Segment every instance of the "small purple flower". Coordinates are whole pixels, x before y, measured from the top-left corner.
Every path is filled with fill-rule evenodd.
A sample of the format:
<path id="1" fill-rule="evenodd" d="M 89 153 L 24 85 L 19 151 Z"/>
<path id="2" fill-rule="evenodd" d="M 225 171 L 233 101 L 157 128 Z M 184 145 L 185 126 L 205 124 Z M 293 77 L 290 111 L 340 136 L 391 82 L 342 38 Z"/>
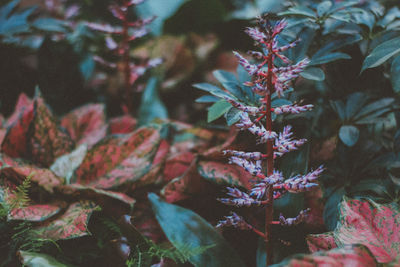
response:
<path id="1" fill-rule="evenodd" d="M 292 218 L 285 218 L 281 213 L 279 219 L 281 225 L 286 226 L 292 226 L 297 225 L 301 223 L 307 218 L 308 214 L 310 211 L 310 209 L 306 209 L 301 211 L 300 212 L 296 217 Z"/>
<path id="2" fill-rule="evenodd" d="M 232 216 L 225 216 L 225 220 L 220 220 L 216 227 L 219 228 L 221 227 L 232 226 L 239 229 L 244 230 L 251 230 L 252 228 L 248 223 L 244 221 L 244 220 L 240 215 L 239 217 L 236 213 L 232 212 L 231 215 Z"/>

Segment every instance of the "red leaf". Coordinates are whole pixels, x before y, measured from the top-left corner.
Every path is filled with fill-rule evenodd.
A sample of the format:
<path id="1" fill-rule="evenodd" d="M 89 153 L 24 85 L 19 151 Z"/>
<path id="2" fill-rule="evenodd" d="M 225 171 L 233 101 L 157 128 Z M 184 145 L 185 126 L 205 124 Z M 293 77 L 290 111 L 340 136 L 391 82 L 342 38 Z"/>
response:
<path id="1" fill-rule="evenodd" d="M 0 129 L 0 145 L 2 143 L 5 137 L 7 131 L 5 130 L 7 129 Z"/>
<path id="2" fill-rule="evenodd" d="M 26 94 L 22 93 L 21 93 L 18 98 L 17 103 L 15 107 L 15 109 L 13 113 L 8 119 L 5 125 L 6 129 L 7 128 L 16 122 L 19 118 L 24 112 L 24 110 L 33 105 L 33 100 L 29 98 Z"/>
<path id="3" fill-rule="evenodd" d="M 234 165 L 227 164 L 219 162 L 209 161 L 200 161 L 198 164 L 198 171 L 202 177 L 212 182 L 219 184 L 230 186 L 238 186 L 250 189 L 251 185 L 249 181 L 254 178 L 242 168 L 238 166 Z"/>
<path id="4" fill-rule="evenodd" d="M 325 229 L 323 217 L 324 204 L 323 199 L 323 193 L 320 187 L 319 187 L 315 190 L 313 190 L 305 192 L 304 196 L 305 206 L 310 208 L 311 210 L 305 220 L 306 224 L 312 227 L 314 232 L 315 231 L 321 231 L 321 232 Z"/>
<path id="5" fill-rule="evenodd" d="M 335 242 L 334 237 L 332 232 L 327 232 L 329 233 L 319 234 L 312 234 L 307 236 L 306 240 L 310 251 L 313 252 L 329 250 L 333 248 L 336 248 L 337 246 Z"/>
<path id="6" fill-rule="evenodd" d="M 54 173 L 47 169 L 42 169 L 32 165 L 23 165 L 21 166 L 5 167 L 0 170 L 0 173 L 4 181 L 5 180 L 13 181 L 17 185 L 23 182 L 27 176 L 31 175 L 31 181 L 35 184 L 37 184 L 45 190 L 52 193 L 55 187 L 59 186 L 64 183 L 63 179 L 55 175 Z"/>
<path id="7" fill-rule="evenodd" d="M 22 220 L 26 221 L 39 222 L 44 221 L 53 216 L 57 214 L 62 209 L 57 205 L 51 205 L 35 204 L 37 205 L 32 205 L 25 207 L 12 210 L 8 216 L 8 220 Z"/>
<path id="8" fill-rule="evenodd" d="M 121 215 L 124 214 L 129 213 L 132 209 L 136 201 L 132 198 L 122 193 L 105 190 L 82 186 L 77 184 L 69 185 L 62 186 L 57 188 L 58 192 L 72 197 L 75 199 L 90 199 L 106 209 L 115 215 L 116 213 Z"/>
<path id="9" fill-rule="evenodd" d="M 168 158 L 165 165 L 163 175 L 164 175 L 164 179 L 165 181 L 169 181 L 184 174 L 191 164 L 195 158 L 195 154 L 191 152 L 183 152 L 171 158 Z"/>
<path id="10" fill-rule="evenodd" d="M 368 249 L 368 248 L 362 245 L 356 245 L 352 246 L 347 246 L 343 248 L 338 248 L 328 251 L 318 252 L 311 255 L 301 254 L 302 255 L 297 255 L 276 265 L 277 267 L 281 267 L 285 266 L 290 267 L 321 266 L 344 267 L 348 266 L 355 267 L 376 267 L 377 265 L 376 261 L 372 254 Z"/>
<path id="11" fill-rule="evenodd" d="M 28 158 L 29 154 L 27 149 L 29 140 L 28 134 L 29 126 L 31 125 L 34 115 L 34 107 L 33 103 L 29 103 L 25 108 L 19 109 L 15 116 L 17 118 L 11 118 L 12 124 L 8 128 L 3 140 L 1 147 L 2 152 L 12 157 L 19 158 Z"/>
<path id="12" fill-rule="evenodd" d="M 138 180 L 149 172 L 155 154 L 161 140 L 159 132 L 159 128 L 149 128 L 141 128 L 131 134 L 123 136 L 111 136 L 105 139 L 93 147 L 87 154 L 81 165 L 76 170 L 72 178 L 72 182 L 104 189 L 116 188 L 127 182 L 132 183 Z"/>
<path id="13" fill-rule="evenodd" d="M 161 193 L 167 202 L 172 203 L 188 198 L 200 192 L 204 192 L 207 188 L 207 184 L 204 180 L 199 174 L 197 168 L 197 159 L 194 159 L 191 164 L 183 175 L 172 180 L 162 189 Z"/>
<path id="14" fill-rule="evenodd" d="M 109 123 L 109 132 L 112 134 L 123 134 L 132 132 L 136 128 L 137 122 L 137 120 L 132 117 L 128 115 L 123 116 L 111 119 Z"/>
<path id="15" fill-rule="evenodd" d="M 67 153 L 73 149 L 74 144 L 69 135 L 60 129 L 56 123 L 56 120 L 46 105 L 41 97 L 37 97 L 34 102 L 34 117 L 29 128 L 29 147 L 30 157 L 32 161 L 40 166 L 49 167 L 57 157 Z"/>
<path id="16" fill-rule="evenodd" d="M 38 235 L 43 238 L 48 238 L 56 241 L 62 239 L 70 239 L 85 236 L 90 234 L 87 228 L 87 225 L 91 215 L 97 208 L 97 207 L 93 202 L 89 201 L 82 201 L 71 204 L 64 214 L 57 219 L 50 222 L 36 229 L 38 231 Z"/>
<path id="17" fill-rule="evenodd" d="M 76 109 L 72 111 L 62 118 L 61 122 L 61 126 L 66 128 L 72 139 L 78 144 L 87 143 L 90 148 L 92 146 L 105 137 L 107 128 L 105 121 L 104 106 L 103 104 L 89 104 L 82 107 Z"/>
<path id="18" fill-rule="evenodd" d="M 337 227 L 334 232 L 335 240 L 338 245 L 355 244 L 362 244 L 369 248 L 379 263 L 387 263 L 392 261 L 400 255 L 400 212 L 396 203 L 384 204 L 378 204 L 370 200 L 361 201 L 361 200 L 346 199 L 341 203 L 340 212 L 340 219 Z"/>

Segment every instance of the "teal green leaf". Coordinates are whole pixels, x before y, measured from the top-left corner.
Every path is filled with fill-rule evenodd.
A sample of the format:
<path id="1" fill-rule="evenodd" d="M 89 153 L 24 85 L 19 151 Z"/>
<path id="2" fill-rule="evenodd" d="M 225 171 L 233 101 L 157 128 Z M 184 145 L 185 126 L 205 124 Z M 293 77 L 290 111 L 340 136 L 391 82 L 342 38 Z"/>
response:
<path id="1" fill-rule="evenodd" d="M 58 32 L 65 33 L 67 24 L 62 20 L 60 20 L 52 18 L 39 18 L 32 23 L 32 26 L 37 29 L 44 31 Z"/>
<path id="2" fill-rule="evenodd" d="M 226 122 L 227 120 L 227 125 L 230 126 L 234 124 L 239 121 L 240 115 L 242 112 L 239 110 L 235 108 L 231 107 L 225 114 Z"/>
<path id="3" fill-rule="evenodd" d="M 393 88 L 393 90 L 397 93 L 399 93 L 400 91 L 400 56 L 397 56 L 393 61 L 391 67 L 391 81 Z"/>
<path id="4" fill-rule="evenodd" d="M 46 254 L 32 252 L 24 251 L 19 251 L 18 253 L 20 257 L 21 263 L 23 266 L 32 267 L 73 267 L 70 265 L 64 264 L 60 262 L 51 256 Z"/>
<path id="5" fill-rule="evenodd" d="M 332 6 L 332 2 L 330 1 L 324 1 L 319 4 L 318 4 L 317 8 L 317 12 L 318 16 L 322 17 L 324 15 L 329 11 Z"/>
<path id="6" fill-rule="evenodd" d="M 321 81 L 325 80 L 325 74 L 322 69 L 318 68 L 311 67 L 313 68 L 308 68 L 299 75 L 306 79 L 311 80 L 317 81 Z"/>
<path id="7" fill-rule="evenodd" d="M 193 84 L 193 88 L 194 87 L 201 90 L 206 91 L 212 94 L 213 95 L 221 98 L 225 97 L 236 98 L 231 95 L 227 93 L 223 90 L 216 86 L 208 83 L 200 83 L 196 84 Z"/>
<path id="8" fill-rule="evenodd" d="M 313 57 L 311 60 L 310 66 L 311 65 L 317 65 L 324 64 L 341 59 L 351 59 L 351 57 L 347 54 L 340 52 L 332 52 L 334 53 L 330 53 L 322 55 L 318 57 Z"/>
<path id="9" fill-rule="evenodd" d="M 289 15 L 307 17 L 312 18 L 316 18 L 316 16 L 315 12 L 307 7 L 303 6 L 295 6 L 290 8 L 286 11 L 282 12 L 277 15 L 282 16 L 287 16 Z"/>
<path id="10" fill-rule="evenodd" d="M 167 109 L 161 100 L 157 91 L 158 83 L 157 79 L 153 77 L 149 80 L 145 89 L 142 96 L 141 103 L 139 110 L 139 115 L 138 124 L 141 126 L 149 123 L 157 118 L 164 119 L 168 117 Z"/>
<path id="11" fill-rule="evenodd" d="M 342 199 L 345 194 L 345 192 L 344 188 L 339 188 L 329 195 L 325 204 L 323 213 L 323 217 L 326 228 L 330 231 L 331 231 L 335 230 L 337 223 L 339 219 L 339 203 L 340 205 Z"/>
<path id="12" fill-rule="evenodd" d="M 219 267 L 223 266 L 236 267 L 244 267 L 245 265 L 233 249 L 207 221 L 192 211 L 179 206 L 167 203 L 163 201 L 154 193 L 150 193 L 148 197 L 150 201 L 157 220 L 170 242 L 179 250 L 183 247 L 191 246 L 195 249 L 201 247 L 210 247 L 200 254 L 191 256 L 189 260 L 195 267 Z"/>
<path id="13" fill-rule="evenodd" d="M 155 16 L 156 18 L 150 26 L 151 30 L 155 35 L 159 35 L 162 33 L 164 24 L 167 19 L 173 16 L 176 12 L 182 5 L 189 0 L 148 0 L 143 3 L 137 6 L 137 10 L 140 16 L 145 18 Z"/>
<path id="14" fill-rule="evenodd" d="M 195 102 L 200 103 L 213 103 L 218 101 L 219 99 L 220 98 L 210 95 L 204 95 L 200 97 L 195 100 Z"/>
<path id="15" fill-rule="evenodd" d="M 339 136 L 342 142 L 346 145 L 350 147 L 354 145 L 355 145 L 359 138 L 359 130 L 357 127 L 350 125 L 344 125 L 340 128 L 339 132 Z"/>
<path id="16" fill-rule="evenodd" d="M 399 37 L 392 39 L 383 43 L 379 45 L 375 48 L 373 50 L 366 58 L 363 63 L 363 65 L 361 71 L 362 73 L 365 69 L 377 67 L 385 62 L 390 58 L 400 52 L 400 37 Z"/>
<path id="17" fill-rule="evenodd" d="M 207 118 L 207 122 L 211 122 L 217 119 L 223 115 L 232 107 L 230 103 L 229 103 L 224 100 L 221 100 L 215 103 L 209 108 Z"/>

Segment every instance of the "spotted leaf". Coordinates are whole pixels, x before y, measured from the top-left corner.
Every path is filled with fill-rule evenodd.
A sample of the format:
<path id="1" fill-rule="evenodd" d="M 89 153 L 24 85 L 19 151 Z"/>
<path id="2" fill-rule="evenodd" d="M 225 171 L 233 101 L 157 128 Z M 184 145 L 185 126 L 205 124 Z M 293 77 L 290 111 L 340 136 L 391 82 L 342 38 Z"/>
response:
<path id="1" fill-rule="evenodd" d="M 114 134 L 122 134 L 129 133 L 135 130 L 137 124 L 137 120 L 132 117 L 128 115 L 124 115 L 124 116 L 114 118 L 110 120 L 108 128 L 109 133 Z"/>
<path id="2" fill-rule="evenodd" d="M 35 222 L 39 222 L 44 221 L 60 212 L 61 208 L 59 205 L 43 204 L 37 204 L 35 205 L 31 205 L 24 207 L 15 209 L 10 212 L 8 216 L 8 220 L 21 220 Z"/>
<path id="3" fill-rule="evenodd" d="M 48 107 L 45 105 L 44 100 L 40 97 L 36 97 L 34 104 L 34 117 L 29 128 L 29 156 L 32 161 L 42 167 L 49 167 L 54 161 L 58 157 L 69 152 L 74 148 L 74 144 L 68 134 L 60 129 L 57 124 L 56 121 Z"/>
<path id="4" fill-rule="evenodd" d="M 299 254 L 273 266 L 280 267 L 289 267 L 312 266 L 332 266 L 343 267 L 347 266 L 356 267 L 374 267 L 378 265 L 374 257 L 367 247 L 360 245 L 354 245 L 352 246 L 346 246 L 343 248 L 337 248 L 332 250 L 326 251 L 317 252 L 310 255 L 304 254 Z"/>
<path id="5" fill-rule="evenodd" d="M 19 117 L 23 114 L 25 109 L 33 105 L 33 100 L 29 98 L 26 94 L 22 93 L 21 93 L 17 101 L 13 114 L 8 118 L 6 122 L 5 127 L 8 127 L 12 125 L 18 121 Z"/>
<path id="6" fill-rule="evenodd" d="M 332 231 L 327 233 L 321 234 L 311 234 L 307 236 L 306 240 L 310 251 L 313 252 L 329 250 L 337 247 Z"/>
<path id="7" fill-rule="evenodd" d="M 72 111 L 62 118 L 61 125 L 67 130 L 71 137 L 77 144 L 81 144 L 86 143 L 90 147 L 92 146 L 106 136 L 107 127 L 105 121 L 104 104 L 89 104 L 78 108 Z"/>
<path id="8" fill-rule="evenodd" d="M 86 156 L 81 165 L 77 168 L 71 181 L 78 184 L 91 186 L 104 189 L 109 189 L 118 187 L 128 182 L 132 183 L 139 180 L 150 171 L 152 165 L 152 161 L 156 153 L 161 140 L 158 127 L 141 128 L 130 134 L 121 136 L 111 136 L 103 140 L 97 144 L 87 152 Z"/>
<path id="9" fill-rule="evenodd" d="M 202 177 L 212 182 L 219 184 L 230 186 L 238 186 L 247 188 L 248 190 L 251 186 L 249 182 L 253 177 L 247 172 L 242 168 L 237 166 L 219 162 L 209 161 L 200 161 L 198 164 L 198 171 Z"/>
<path id="10" fill-rule="evenodd" d="M 378 204 L 371 200 L 364 200 L 346 199 L 341 203 L 340 210 L 340 218 L 337 227 L 334 232 L 335 241 L 338 246 L 350 244 L 362 244 L 369 248 L 372 253 L 380 263 L 387 263 L 392 261 L 397 258 L 400 253 L 400 213 L 398 205 L 394 203 L 386 204 Z"/>
<path id="11" fill-rule="evenodd" d="M 48 238 L 54 240 L 70 239 L 85 236 L 90 234 L 87 228 L 87 225 L 91 215 L 98 207 L 93 202 L 89 201 L 82 201 L 71 204 L 65 212 L 65 213 L 56 219 L 40 227 L 36 228 L 38 235 L 43 238 Z"/>

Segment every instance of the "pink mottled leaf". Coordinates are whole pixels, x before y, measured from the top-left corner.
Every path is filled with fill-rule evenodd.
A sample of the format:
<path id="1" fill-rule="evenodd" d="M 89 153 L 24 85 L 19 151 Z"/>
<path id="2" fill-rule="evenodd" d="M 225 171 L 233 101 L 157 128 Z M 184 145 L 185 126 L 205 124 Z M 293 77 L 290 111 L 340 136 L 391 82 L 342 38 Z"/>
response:
<path id="1" fill-rule="evenodd" d="M 54 173 L 47 169 L 43 169 L 32 165 L 19 165 L 21 166 L 5 167 L 0 169 L 1 180 L 5 180 L 12 181 L 17 185 L 23 182 L 27 176 L 31 175 L 31 181 L 35 184 L 47 191 L 52 193 L 55 187 L 59 186 L 64 183 L 64 179 L 57 176 Z"/>
<path id="2" fill-rule="evenodd" d="M 167 159 L 164 169 L 163 173 L 165 181 L 169 181 L 184 174 L 191 164 L 195 158 L 195 154 L 191 152 L 183 152 Z"/>
<path id="3" fill-rule="evenodd" d="M 122 134 L 129 133 L 135 130 L 137 124 L 137 120 L 134 118 L 128 115 L 124 115 L 124 116 L 114 118 L 110 120 L 109 125 L 109 132 L 112 134 Z"/>
<path id="4" fill-rule="evenodd" d="M 376 267 L 377 263 L 374 257 L 367 247 L 360 245 L 355 245 L 351 246 L 349 245 L 342 248 L 337 248 L 332 250 L 326 251 L 317 252 L 310 255 L 304 254 L 297 255 L 286 260 L 273 266 L 280 267 L 286 266 L 289 267 L 327 266 L 338 267 Z"/>
<path id="5" fill-rule="evenodd" d="M 92 213 L 99 208 L 93 202 L 89 201 L 82 201 L 71 204 L 65 212 L 65 213 L 56 219 L 44 225 L 37 228 L 38 235 L 43 238 L 48 238 L 54 240 L 70 239 L 85 236 L 90 234 L 87 228 L 88 222 Z"/>
<path id="6" fill-rule="evenodd" d="M 319 234 L 311 234 L 307 236 L 306 240 L 310 251 L 313 252 L 329 250 L 333 248 L 336 248 L 337 246 L 335 242 L 334 236 L 332 232 L 327 232 L 329 233 Z"/>
<path id="7" fill-rule="evenodd" d="M 212 182 L 219 184 L 230 186 L 238 186 L 243 187 L 248 189 L 251 187 L 250 180 L 254 178 L 242 168 L 238 166 L 225 163 L 210 161 L 200 161 L 197 168 L 200 175 L 204 178 Z"/>
<path id="8" fill-rule="evenodd" d="M 182 200 L 186 199 L 194 195 L 205 191 L 207 187 L 207 183 L 199 174 L 197 168 L 197 159 L 195 158 L 187 169 L 183 174 L 183 175 L 173 179 L 162 189 L 161 193 L 167 202 L 172 203 Z"/>
<path id="9" fill-rule="evenodd" d="M 88 187 L 77 184 L 69 185 L 57 187 L 57 192 L 74 198 L 75 199 L 91 199 L 102 207 L 114 214 L 124 214 L 129 213 L 132 209 L 136 201 L 132 198 L 122 193 L 107 190 L 97 189 L 92 187 Z"/>
<path id="10" fill-rule="evenodd" d="M 20 158 L 28 158 L 29 156 L 28 149 L 27 149 L 29 141 L 28 132 L 30 124 L 31 125 L 34 115 L 34 107 L 33 103 L 29 103 L 26 107 L 18 110 L 12 116 L 8 122 L 12 122 L 8 127 L 5 135 L 1 144 L 1 151 L 11 157 Z"/>
<path id="11" fill-rule="evenodd" d="M 159 132 L 159 127 L 149 127 L 145 128 L 141 128 L 130 134 L 121 136 L 111 136 L 103 140 L 94 146 L 87 154 L 81 165 L 77 168 L 71 181 L 82 185 L 86 185 L 98 188 L 107 189 L 115 188 L 127 183 L 133 183 L 139 180 L 150 171 L 152 165 L 152 161 L 158 149 L 161 139 Z"/>
<path id="12" fill-rule="evenodd" d="M 13 113 L 7 120 L 5 126 L 6 128 L 10 126 L 15 123 L 24 112 L 24 110 L 33 105 L 33 100 L 29 98 L 26 94 L 22 93 L 19 96 L 18 100 Z"/>
<path id="13" fill-rule="evenodd" d="M 90 147 L 92 146 L 105 137 L 107 129 L 105 121 L 104 104 L 88 104 L 72 111 L 62 118 L 61 125 L 67 130 L 71 137 L 77 144 L 81 144 L 86 143 Z"/>
<path id="14" fill-rule="evenodd" d="M 334 232 L 335 242 L 340 246 L 350 244 L 362 244 L 369 248 L 372 253 L 380 263 L 387 263 L 392 261 L 400 255 L 400 212 L 397 203 L 383 204 L 378 204 L 371 200 L 364 200 L 346 199 L 341 203 L 340 210 L 340 219 L 337 227 Z"/>
<path id="15" fill-rule="evenodd" d="M 35 98 L 34 105 L 34 117 L 29 128 L 29 154 L 31 160 L 38 165 L 44 167 L 49 167 L 56 158 L 71 151 L 74 147 L 74 143 L 66 132 L 62 131 L 58 126 L 55 118 L 49 109 L 45 104 L 43 99 L 40 96 Z"/>
<path id="16" fill-rule="evenodd" d="M 30 205 L 25 207 L 15 209 L 10 212 L 8 216 L 8 220 L 21 220 L 35 222 L 39 222 L 44 221 L 60 212 L 61 208 L 61 207 L 57 205 L 45 204 L 38 204 L 34 205 Z"/>

